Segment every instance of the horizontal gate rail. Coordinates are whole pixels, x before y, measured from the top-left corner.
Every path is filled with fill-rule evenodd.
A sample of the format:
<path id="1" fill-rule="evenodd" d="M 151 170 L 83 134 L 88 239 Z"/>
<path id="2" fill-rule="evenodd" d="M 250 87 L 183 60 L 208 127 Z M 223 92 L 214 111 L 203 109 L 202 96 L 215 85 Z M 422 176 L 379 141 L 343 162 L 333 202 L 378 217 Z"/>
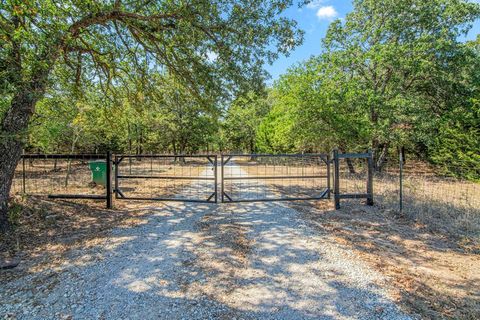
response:
<path id="1" fill-rule="evenodd" d="M 318 200 L 330 198 L 330 165 L 331 163 L 329 154 L 228 154 L 226 155 L 221 155 L 221 169 L 222 181 L 221 179 L 222 191 L 221 196 L 222 202 L 257 202 L 308 200 Z M 237 188 L 248 193 L 248 188 L 253 186 L 251 185 L 245 187 L 240 181 L 259 181 L 258 185 L 253 185 L 254 188 L 263 188 L 266 193 L 282 194 L 282 186 L 275 185 L 275 181 L 284 180 L 293 182 L 298 179 L 297 190 L 302 182 L 308 181 L 311 183 L 320 179 L 325 179 L 327 183 L 322 187 L 313 187 L 301 192 L 298 191 L 294 194 L 308 194 L 301 196 L 297 196 L 290 194 L 282 196 L 266 197 L 254 197 L 248 196 L 247 198 L 235 197 L 233 193 L 234 184 L 229 187 L 233 190 L 227 190 L 226 181 L 235 184 L 235 181 L 241 186 Z M 319 174 L 314 172 L 310 172 L 305 174 L 274 174 L 280 167 L 291 168 L 312 168 L 312 164 L 317 167 L 324 166 L 326 174 Z M 243 174 L 243 168 L 261 168 L 263 167 L 273 170 L 273 173 L 262 175 L 258 174 L 250 175 L 250 173 Z M 240 158 L 249 158 L 247 164 L 241 165 L 234 164 Z M 226 168 L 234 168 L 239 172 L 234 173 L 230 172 L 226 172 Z M 279 165 L 275 161 L 283 158 L 287 161 Z M 268 162 L 257 162 L 262 159 L 268 159 Z M 294 163 L 287 163 L 293 161 L 298 162 L 296 167 Z"/>
<path id="2" fill-rule="evenodd" d="M 223 179 L 228 180 L 247 180 L 264 179 L 268 180 L 287 179 L 297 179 L 306 178 L 304 179 L 311 178 L 309 179 L 318 178 L 326 178 L 329 176 L 327 175 L 309 175 L 307 176 L 246 176 L 240 177 L 242 176 L 236 177 L 226 177 Z"/>
<path id="3" fill-rule="evenodd" d="M 104 154 L 23 154 L 22 157 L 24 159 L 55 159 L 76 160 L 97 160 L 106 159 L 106 155 Z"/>
<path id="4" fill-rule="evenodd" d="M 167 201 L 190 202 L 206 203 L 217 202 L 217 155 L 163 155 L 147 154 L 145 155 L 116 155 L 114 163 L 115 165 L 115 177 L 114 175 L 115 186 L 114 190 L 116 199 L 125 200 L 156 201 Z M 174 185 L 173 187 L 165 185 L 164 188 L 158 187 L 160 193 L 169 193 L 168 195 L 153 195 L 149 196 L 128 194 L 133 190 L 128 191 L 124 184 L 127 180 L 160 181 L 187 181 L 191 182 L 181 187 L 180 193 L 170 192 L 178 186 Z M 124 172 L 121 163 L 127 160 L 131 162 L 135 160 L 140 161 L 147 158 L 151 164 L 151 170 L 143 170 L 144 172 L 137 172 L 128 174 Z M 160 166 L 169 167 L 174 167 L 174 172 L 171 174 L 158 175 L 153 173 L 153 161 L 160 161 Z M 179 174 L 175 172 L 176 168 L 183 169 L 191 174 L 192 169 L 202 169 L 206 172 L 202 172 L 197 176 L 189 174 Z M 194 193 L 199 196 L 195 198 L 184 195 Z M 213 175 L 209 176 L 209 169 L 213 169 Z M 205 160 L 199 164 L 193 162 Z M 195 182 L 201 182 L 201 184 L 195 184 Z M 205 195 L 201 196 L 202 192 Z M 204 173 L 208 174 L 202 175 Z"/>
<path id="5" fill-rule="evenodd" d="M 215 179 L 213 178 L 204 177 L 186 176 L 158 176 L 138 175 L 118 175 L 118 178 L 121 179 L 161 179 L 184 180 L 202 180 L 211 181 Z"/>
<path id="6" fill-rule="evenodd" d="M 338 157 L 340 159 L 353 159 L 364 158 L 368 158 L 370 155 L 370 153 L 348 153 L 340 154 L 339 152 Z"/>
<path id="7" fill-rule="evenodd" d="M 108 196 L 104 195 L 94 195 L 74 194 L 50 194 L 49 193 L 48 198 L 55 199 L 87 199 L 102 200 L 106 200 Z"/>

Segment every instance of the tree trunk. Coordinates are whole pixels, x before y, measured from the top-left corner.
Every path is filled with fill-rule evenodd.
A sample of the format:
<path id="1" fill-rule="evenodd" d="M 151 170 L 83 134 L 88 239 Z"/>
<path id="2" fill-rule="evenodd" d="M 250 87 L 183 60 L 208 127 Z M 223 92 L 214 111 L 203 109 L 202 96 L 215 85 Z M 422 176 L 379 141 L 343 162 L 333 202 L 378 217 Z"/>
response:
<path id="1" fill-rule="evenodd" d="M 381 151 L 376 161 L 375 166 L 376 170 L 379 172 L 381 172 L 386 161 L 388 150 L 388 144 L 383 144 Z"/>
<path id="2" fill-rule="evenodd" d="M 256 158 L 255 154 L 256 150 L 255 149 L 255 141 L 252 139 L 250 139 L 249 146 L 251 157 L 250 156 L 250 161 L 256 161 L 257 156 Z"/>
<path id="3" fill-rule="evenodd" d="M 8 227 L 8 202 L 10 191 L 14 176 L 15 171 L 17 164 L 21 158 L 23 143 L 22 138 L 25 133 L 28 126 L 28 122 L 33 112 L 36 101 L 35 94 L 26 86 L 19 88 L 18 92 L 13 98 L 10 107 L 5 116 L 1 124 L 0 157 L 0 229 L 5 231 Z"/>
<path id="4" fill-rule="evenodd" d="M 356 173 L 354 164 L 353 163 L 352 159 L 348 158 L 347 157 L 346 161 L 348 169 L 350 174 L 354 174 Z M 342 153 L 346 153 L 346 148 L 342 147 L 339 148 Z"/>

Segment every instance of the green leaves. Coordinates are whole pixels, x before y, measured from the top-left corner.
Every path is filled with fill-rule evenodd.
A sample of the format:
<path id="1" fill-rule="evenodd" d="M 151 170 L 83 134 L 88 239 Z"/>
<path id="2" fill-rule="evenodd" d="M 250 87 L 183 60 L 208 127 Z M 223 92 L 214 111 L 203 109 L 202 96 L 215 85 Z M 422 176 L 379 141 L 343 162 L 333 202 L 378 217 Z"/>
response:
<path id="1" fill-rule="evenodd" d="M 471 158 L 469 165 L 479 166 L 478 157 L 471 155 L 478 152 L 478 121 L 470 115 L 475 114 L 473 101 L 479 97 L 479 72 L 480 52 L 476 43 L 461 44 L 458 39 L 480 15 L 480 5 L 458 0 L 411 1 L 389 0 L 355 0 L 354 9 L 345 19 L 332 22 L 323 41 L 325 53 L 289 70 L 274 86 L 271 96 L 273 102 L 272 109 L 259 128 L 259 146 L 269 152 L 290 152 L 327 151 L 335 146 L 354 151 L 362 151 L 371 147 L 378 154 L 385 148 L 392 151 L 399 147 L 404 147 L 437 163 L 460 163 L 460 159 Z"/>
<path id="2" fill-rule="evenodd" d="M 265 97 L 265 92 L 257 93 L 250 91 L 243 95 L 237 97 L 229 107 L 227 111 L 223 125 L 223 129 L 227 144 L 228 150 L 245 151 L 251 153 L 256 153 L 256 147 L 257 131 L 265 115 L 269 112 L 270 106 L 269 102 Z"/>

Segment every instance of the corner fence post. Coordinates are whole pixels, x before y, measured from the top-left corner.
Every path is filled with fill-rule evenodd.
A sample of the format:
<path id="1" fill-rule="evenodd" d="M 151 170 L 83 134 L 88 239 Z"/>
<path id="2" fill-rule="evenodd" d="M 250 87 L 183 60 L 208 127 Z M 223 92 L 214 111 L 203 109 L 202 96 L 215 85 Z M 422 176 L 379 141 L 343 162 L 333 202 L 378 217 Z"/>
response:
<path id="1" fill-rule="evenodd" d="M 112 194 L 111 173 L 112 169 L 111 152 L 107 150 L 106 159 L 106 205 L 107 209 L 112 209 Z"/>
<path id="2" fill-rule="evenodd" d="M 373 154 L 371 150 L 369 150 L 368 155 L 368 161 L 367 159 L 368 165 L 368 175 L 367 180 L 368 178 L 367 185 L 367 196 L 368 194 L 367 201 L 367 205 L 371 206 L 374 204 L 373 197 Z"/>
<path id="3" fill-rule="evenodd" d="M 339 182 L 339 164 L 338 149 L 334 149 L 333 151 L 334 163 L 334 195 L 335 209 L 340 209 L 340 197 L 339 193 L 340 189 Z"/>

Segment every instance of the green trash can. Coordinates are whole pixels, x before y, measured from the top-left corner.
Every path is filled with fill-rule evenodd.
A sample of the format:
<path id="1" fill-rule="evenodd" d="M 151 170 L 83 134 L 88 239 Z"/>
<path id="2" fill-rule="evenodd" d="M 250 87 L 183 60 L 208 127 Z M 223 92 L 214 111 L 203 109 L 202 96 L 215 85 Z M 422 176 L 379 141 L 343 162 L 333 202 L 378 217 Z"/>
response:
<path id="1" fill-rule="evenodd" d="M 93 161 L 89 161 L 89 167 L 91 171 L 92 175 L 92 180 L 95 184 L 99 185 L 106 186 L 106 161 L 104 160 L 97 160 Z"/>

